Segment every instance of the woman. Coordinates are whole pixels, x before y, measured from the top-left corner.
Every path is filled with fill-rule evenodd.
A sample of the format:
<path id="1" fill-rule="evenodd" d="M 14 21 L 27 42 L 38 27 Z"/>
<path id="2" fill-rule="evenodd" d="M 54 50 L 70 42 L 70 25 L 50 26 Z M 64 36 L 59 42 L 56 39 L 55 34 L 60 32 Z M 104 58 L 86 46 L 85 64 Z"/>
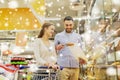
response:
<path id="1" fill-rule="evenodd" d="M 54 43 L 48 39 L 53 36 L 55 28 L 53 24 L 49 23 L 44 23 L 42 26 L 42 28 L 39 34 L 37 39 L 35 39 L 34 44 L 34 52 L 37 63 L 39 66 L 45 66 L 54 68 L 58 67 L 55 65 L 56 61 L 56 54 L 54 46 Z"/>

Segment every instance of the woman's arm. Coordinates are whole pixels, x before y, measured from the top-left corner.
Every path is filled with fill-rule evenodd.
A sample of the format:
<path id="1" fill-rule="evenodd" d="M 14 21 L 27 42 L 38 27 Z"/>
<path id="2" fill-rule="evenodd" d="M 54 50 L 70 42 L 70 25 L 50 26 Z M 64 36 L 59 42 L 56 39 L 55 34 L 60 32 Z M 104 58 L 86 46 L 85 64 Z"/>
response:
<path id="1" fill-rule="evenodd" d="M 34 55 L 38 65 L 43 65 L 47 63 L 41 56 L 40 54 L 41 54 L 40 50 L 40 46 L 41 46 L 39 41 L 40 40 L 36 39 L 33 44 L 33 47 Z"/>

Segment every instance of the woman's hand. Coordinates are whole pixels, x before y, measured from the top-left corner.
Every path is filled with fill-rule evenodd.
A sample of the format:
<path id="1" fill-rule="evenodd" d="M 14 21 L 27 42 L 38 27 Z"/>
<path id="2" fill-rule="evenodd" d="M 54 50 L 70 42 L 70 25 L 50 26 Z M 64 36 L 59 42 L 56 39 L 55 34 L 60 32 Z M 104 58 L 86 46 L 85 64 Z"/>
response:
<path id="1" fill-rule="evenodd" d="M 43 65 L 49 67 L 49 63 L 46 63 Z"/>
<path id="2" fill-rule="evenodd" d="M 59 69 L 59 66 L 55 64 L 49 64 L 48 68 L 51 68 L 55 70 Z"/>
<path id="3" fill-rule="evenodd" d="M 52 69 L 56 70 L 59 69 L 59 66 L 55 64 L 55 65 L 52 66 Z"/>

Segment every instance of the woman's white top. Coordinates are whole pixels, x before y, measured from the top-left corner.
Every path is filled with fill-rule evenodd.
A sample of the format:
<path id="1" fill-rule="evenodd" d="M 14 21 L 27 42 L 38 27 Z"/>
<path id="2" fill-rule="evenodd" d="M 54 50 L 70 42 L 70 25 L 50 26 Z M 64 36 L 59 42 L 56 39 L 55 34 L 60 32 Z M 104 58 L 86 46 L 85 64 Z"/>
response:
<path id="1" fill-rule="evenodd" d="M 33 46 L 34 55 L 38 65 L 44 65 L 46 63 L 56 63 L 57 58 L 55 49 L 54 44 L 55 43 L 49 40 L 50 46 L 49 47 L 45 45 L 43 41 L 42 42 L 41 38 L 36 38 L 38 39 L 35 39 Z"/>

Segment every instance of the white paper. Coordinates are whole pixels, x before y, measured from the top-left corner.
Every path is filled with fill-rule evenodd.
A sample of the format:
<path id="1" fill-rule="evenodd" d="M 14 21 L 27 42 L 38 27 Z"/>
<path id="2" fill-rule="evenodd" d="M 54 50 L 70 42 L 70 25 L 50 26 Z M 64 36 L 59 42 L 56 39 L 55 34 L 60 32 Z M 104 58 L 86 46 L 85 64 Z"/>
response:
<path id="1" fill-rule="evenodd" d="M 71 51 L 73 54 L 73 55 L 77 60 L 82 59 L 86 61 L 87 63 L 87 57 L 86 57 L 84 52 L 83 51 L 80 47 L 80 46 L 77 45 L 79 44 L 74 44 L 74 46 L 68 46 Z"/>

